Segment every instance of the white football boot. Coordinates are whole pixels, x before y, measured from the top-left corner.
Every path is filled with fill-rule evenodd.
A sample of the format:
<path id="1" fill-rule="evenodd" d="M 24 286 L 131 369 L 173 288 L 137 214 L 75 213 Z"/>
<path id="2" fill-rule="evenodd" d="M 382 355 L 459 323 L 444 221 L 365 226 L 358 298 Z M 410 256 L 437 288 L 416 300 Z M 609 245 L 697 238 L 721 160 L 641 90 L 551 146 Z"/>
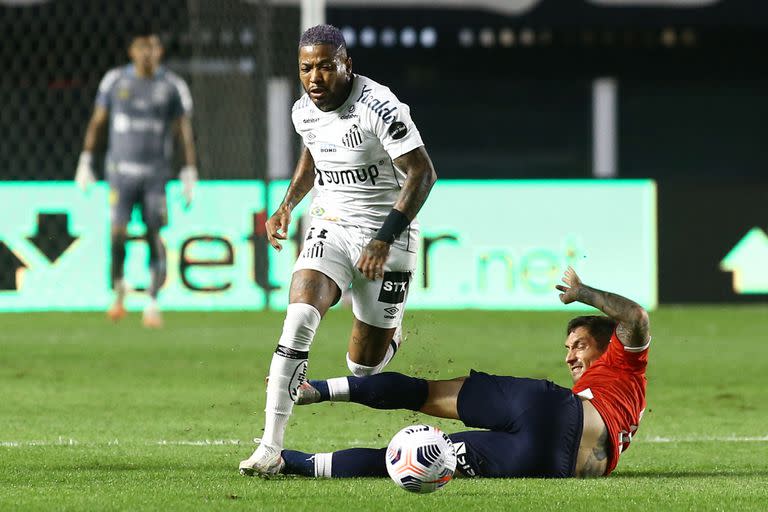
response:
<path id="1" fill-rule="evenodd" d="M 274 475 L 281 472 L 285 464 L 280 451 L 261 443 L 259 446 L 249 458 L 240 462 L 239 467 L 240 474 L 245 476 L 264 475 Z"/>

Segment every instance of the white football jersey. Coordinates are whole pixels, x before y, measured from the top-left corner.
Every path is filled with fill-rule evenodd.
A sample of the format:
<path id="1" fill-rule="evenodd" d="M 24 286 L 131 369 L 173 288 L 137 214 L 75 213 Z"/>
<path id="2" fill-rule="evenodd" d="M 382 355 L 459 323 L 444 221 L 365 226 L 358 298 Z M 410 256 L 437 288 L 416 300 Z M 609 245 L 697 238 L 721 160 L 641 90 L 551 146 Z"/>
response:
<path id="1" fill-rule="evenodd" d="M 354 75 L 352 90 L 347 100 L 334 111 L 324 112 L 317 108 L 306 93 L 293 105 L 292 120 L 295 128 L 313 157 L 315 165 L 315 197 L 310 207 L 311 217 L 372 230 L 371 236 L 379 229 L 395 203 L 406 176 L 404 172 L 395 166 L 393 160 L 423 145 L 420 133 L 412 121 L 408 105 L 400 102 L 388 88 L 364 76 Z M 397 239 L 396 244 L 415 248 L 418 232 L 418 224 L 415 218 L 410 227 Z"/>

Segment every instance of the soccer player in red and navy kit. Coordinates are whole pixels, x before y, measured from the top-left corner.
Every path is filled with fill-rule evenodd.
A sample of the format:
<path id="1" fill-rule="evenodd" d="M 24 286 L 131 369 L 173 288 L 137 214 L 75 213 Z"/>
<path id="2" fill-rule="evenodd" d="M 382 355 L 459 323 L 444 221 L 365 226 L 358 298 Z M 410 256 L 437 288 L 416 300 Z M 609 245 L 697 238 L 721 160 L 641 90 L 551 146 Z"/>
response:
<path id="1" fill-rule="evenodd" d="M 569 321 L 565 346 L 567 353 L 565 360 L 574 381 L 573 389 L 564 388 L 546 380 L 499 376 L 472 371 L 469 376 L 445 381 L 429 381 L 391 372 L 365 377 L 343 377 L 323 381 L 309 380 L 301 386 L 297 403 L 304 404 L 326 401 L 350 401 L 381 409 L 410 409 L 437 417 L 461 420 L 466 426 L 483 429 L 449 435 L 456 449 L 458 475 L 472 477 L 538 477 L 551 478 L 607 476 L 615 469 L 621 453 L 628 448 L 645 409 L 647 355 L 650 342 L 648 314 L 640 305 L 622 296 L 585 285 L 573 269 L 568 267 L 558 288 L 562 303 L 580 302 L 597 308 L 608 316 L 580 316 Z M 283 449 L 281 472 L 319 477 L 387 476 L 385 449 L 354 448 L 330 453 L 310 454 Z"/>

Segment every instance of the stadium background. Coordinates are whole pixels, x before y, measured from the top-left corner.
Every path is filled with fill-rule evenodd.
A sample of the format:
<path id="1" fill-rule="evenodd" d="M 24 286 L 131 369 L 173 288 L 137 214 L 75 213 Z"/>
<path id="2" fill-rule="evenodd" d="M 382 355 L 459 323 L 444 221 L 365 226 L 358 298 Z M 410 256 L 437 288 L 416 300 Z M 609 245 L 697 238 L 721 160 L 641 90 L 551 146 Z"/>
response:
<path id="1" fill-rule="evenodd" d="M 115 326 L 102 315 L 111 297 L 105 272 L 89 280 L 90 264 L 106 265 L 106 235 L 107 223 L 104 185 L 83 197 L 71 182 L 98 81 L 107 69 L 125 62 L 125 37 L 134 23 L 154 18 L 167 45 L 167 63 L 189 81 L 196 105 L 194 120 L 202 178 L 200 204 L 182 212 L 176 182 L 168 185 L 173 221 L 164 234 L 175 262 L 166 298 L 182 280 L 180 248 L 192 237 L 208 234 L 228 240 L 239 273 L 188 272 L 192 284 L 259 291 L 286 279 L 290 262 L 267 250 L 259 230 L 299 145 L 284 114 L 299 93 L 295 73 L 295 42 L 303 19 L 298 0 L 208 1 L 0 0 L 0 311 L 0 331 L 0 510 L 230 510 L 236 507 L 263 510 L 764 510 L 768 497 L 768 437 L 764 391 L 768 320 L 764 304 L 768 298 L 765 121 L 768 116 L 767 3 L 756 0 L 478 0 L 462 2 L 377 0 L 332 0 L 326 18 L 356 37 L 350 49 L 357 70 L 388 85 L 411 106 L 442 180 L 428 202 L 450 206 L 425 215 L 425 229 L 437 229 L 425 243 L 438 252 L 420 277 L 431 286 L 447 286 L 468 267 L 452 256 L 452 234 L 483 232 L 483 250 L 525 249 L 534 237 L 561 236 L 566 262 L 581 239 L 562 237 L 562 225 L 577 223 L 590 238 L 590 258 L 581 261 L 585 281 L 600 272 L 593 256 L 607 253 L 611 271 L 600 284 L 612 290 L 632 282 L 626 293 L 657 290 L 659 306 L 651 315 L 653 338 L 646 414 L 636 438 L 611 478 L 585 481 L 457 480 L 428 497 L 407 495 L 387 480 L 242 479 L 236 463 L 250 453 L 262 425 L 265 375 L 284 318 L 281 311 L 212 311 L 225 297 L 195 313 L 168 311 L 164 330 L 143 330 L 134 313 Z M 407 343 L 389 368 L 423 378 L 456 378 L 475 368 L 494 373 L 524 375 L 570 385 L 563 366 L 562 331 L 573 311 L 475 311 L 409 310 L 406 316 Z M 296 409 L 287 433 L 287 446 L 304 451 L 381 445 L 404 425 L 428 421 L 453 432 L 463 426 L 407 412 L 385 412 L 340 406 Z M 344 308 L 326 316 L 313 344 L 309 373 L 315 378 L 342 375 L 352 313 Z M 594 96 L 606 93 L 615 100 L 615 167 L 596 165 L 593 122 Z M 191 259 L 228 260 L 227 246 L 219 239 Z M 146 284 L 141 242 L 129 262 L 139 285 Z M 475 290 L 473 307 L 498 308 L 493 289 Z M 503 289 L 508 277 L 496 267 L 485 281 Z M 19 304 L 31 289 L 49 293 L 29 304 Z M 272 290 L 273 308 L 278 310 L 285 290 Z M 633 257 L 646 264 L 644 273 L 627 263 Z M 86 298 L 100 307 L 75 306 Z M 626 227 L 645 226 L 643 237 Z M 536 262 L 555 261 L 539 251 Z M 252 295 L 254 309 L 264 297 Z"/>
<path id="2" fill-rule="evenodd" d="M 768 72 L 758 58 L 767 48 L 768 10 L 763 2 L 677 2 L 677 6 L 640 6 L 632 2 L 521 1 L 466 3 L 457 8 L 384 2 L 374 9 L 358 2 L 329 2 L 326 20 L 345 29 L 356 71 L 386 83 L 413 108 L 441 180 L 578 179 L 650 179 L 656 182 L 658 220 L 657 244 L 642 248 L 651 260 L 644 278 L 656 289 L 644 303 L 764 301 L 768 293 L 766 270 L 759 263 L 768 252 L 766 216 L 768 152 L 763 148 L 764 120 L 768 111 Z M 106 69 L 126 62 L 125 41 L 133 26 L 150 20 L 165 40 L 167 65 L 188 79 L 195 103 L 194 126 L 203 180 L 276 180 L 289 177 L 299 144 L 287 118 L 291 103 L 299 93 L 295 78 L 295 41 L 300 32 L 301 8 L 298 2 L 172 0 L 119 2 L 82 0 L 74 1 L 9 1 L 0 3 L 0 29 L 6 36 L 0 52 L 2 107 L 0 118 L 0 176 L 7 194 L 15 195 L 12 182 L 71 180 L 97 86 Z M 66 251 L 70 239 L 65 211 L 26 211 L 25 216 L 40 219 L 14 236 L 36 237 L 41 252 L 56 256 Z M 0 282 L 12 310 L 18 268 L 32 267 L 6 231 L 0 254 Z M 254 281 L 260 282 L 268 305 L 275 264 L 259 229 L 253 227 Z M 611 115 L 608 125 L 596 126 L 598 89 L 608 84 Z M 506 230 L 495 234 L 500 239 L 510 236 L 520 221 L 499 204 L 493 211 Z M 608 164 L 598 162 L 596 139 L 606 134 Z M 141 246 L 137 243 L 132 260 L 139 276 L 133 286 L 141 287 Z M 468 193 L 461 215 L 470 215 L 481 200 Z M 198 244 L 200 254 L 219 254 L 222 248 Z M 591 210 L 579 222 L 601 219 Z M 252 222 L 255 227 L 266 212 L 258 209 Z M 509 307 L 525 309 L 525 299 Z M 534 207 L 532 217 L 544 215 Z"/>

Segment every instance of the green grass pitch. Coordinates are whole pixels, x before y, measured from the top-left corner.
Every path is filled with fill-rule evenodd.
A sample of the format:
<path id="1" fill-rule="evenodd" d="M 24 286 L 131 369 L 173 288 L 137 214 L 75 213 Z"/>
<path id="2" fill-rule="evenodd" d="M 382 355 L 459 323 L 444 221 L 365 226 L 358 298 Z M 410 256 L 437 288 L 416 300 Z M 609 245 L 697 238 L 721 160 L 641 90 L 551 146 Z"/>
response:
<path id="1" fill-rule="evenodd" d="M 264 378 L 282 323 L 282 313 L 168 313 L 163 331 L 142 330 L 138 313 L 116 326 L 95 314 L 1 314 L 0 320 L 0 510 L 410 510 L 768 510 L 768 408 L 765 397 L 768 380 L 768 312 L 765 307 L 665 307 L 651 314 L 653 341 L 650 354 L 648 408 L 637 436 L 611 478 L 591 480 L 455 480 L 433 495 L 406 494 L 387 479 L 322 480 L 282 477 L 267 479 L 241 477 L 237 471 L 238 461 L 250 454 L 261 431 L 265 393 Z M 549 378 L 568 386 L 563 347 L 566 313 L 461 312 L 412 312 L 406 316 L 408 339 L 390 369 L 428 378 L 450 378 L 466 374 L 470 368 L 504 374 Z M 383 446 L 400 427 L 417 422 L 429 422 L 452 432 L 463 427 L 455 422 L 433 420 L 415 413 L 374 411 L 352 404 L 320 404 L 296 408 L 287 435 L 286 446 L 309 451 L 328 451 L 354 446 Z M 344 355 L 351 322 L 349 311 L 332 311 L 320 326 L 310 357 L 310 376 L 328 377 L 346 374 Z"/>

